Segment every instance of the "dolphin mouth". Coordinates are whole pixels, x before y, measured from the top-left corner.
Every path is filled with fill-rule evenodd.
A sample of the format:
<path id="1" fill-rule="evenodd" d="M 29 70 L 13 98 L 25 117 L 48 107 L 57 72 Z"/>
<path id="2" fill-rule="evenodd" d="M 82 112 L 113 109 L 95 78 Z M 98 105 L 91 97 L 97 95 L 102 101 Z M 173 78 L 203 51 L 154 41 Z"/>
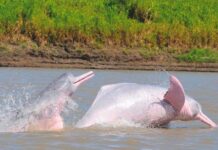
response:
<path id="1" fill-rule="evenodd" d="M 76 85 L 77 85 L 77 86 L 86 81 L 94 76 L 94 72 L 92 71 L 90 71 L 77 77 L 76 78 L 74 82 L 72 83 Z"/>
<path id="2" fill-rule="evenodd" d="M 210 119 L 203 113 L 202 112 L 200 113 L 195 117 L 204 123 L 210 126 L 211 127 L 217 127 L 216 123 L 214 122 Z"/>

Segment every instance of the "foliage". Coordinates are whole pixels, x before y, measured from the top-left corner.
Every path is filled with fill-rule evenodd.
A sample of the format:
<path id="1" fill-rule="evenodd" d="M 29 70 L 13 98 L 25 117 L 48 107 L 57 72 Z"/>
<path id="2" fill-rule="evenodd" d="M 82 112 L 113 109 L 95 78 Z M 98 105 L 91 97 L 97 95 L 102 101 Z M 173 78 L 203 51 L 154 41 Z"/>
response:
<path id="1" fill-rule="evenodd" d="M 178 55 L 178 59 L 181 61 L 194 62 L 218 62 L 218 52 L 213 50 L 205 49 L 192 49 L 192 50 L 185 54 L 183 54 L 179 56 Z"/>
<path id="2" fill-rule="evenodd" d="M 46 43 L 54 44 L 68 42 L 75 43 L 81 43 L 87 45 L 94 45 L 98 44 L 119 46 L 134 47 L 163 48 L 184 49 L 198 47 L 218 48 L 218 0 L 141 0 L 56 0 L 0 0 L 0 34 L 1 38 L 6 36 L 13 37 L 14 34 L 25 36 L 36 42 L 39 45 Z"/>

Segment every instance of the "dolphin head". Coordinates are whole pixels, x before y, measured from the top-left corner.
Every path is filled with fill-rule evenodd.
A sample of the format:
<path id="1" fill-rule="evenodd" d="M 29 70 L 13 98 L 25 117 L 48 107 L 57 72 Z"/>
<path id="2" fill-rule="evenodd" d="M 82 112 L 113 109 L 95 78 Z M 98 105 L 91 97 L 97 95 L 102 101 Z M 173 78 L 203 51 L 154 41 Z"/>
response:
<path id="1" fill-rule="evenodd" d="M 185 121 L 188 120 L 199 120 L 204 123 L 211 127 L 217 127 L 216 123 L 215 123 L 208 117 L 203 113 L 201 106 L 196 100 L 187 96 L 186 95 L 185 103 L 183 107 L 180 112 L 181 118 L 181 120 L 183 120 L 183 116 Z"/>
<path id="2" fill-rule="evenodd" d="M 215 123 L 208 117 L 203 113 L 201 106 L 196 100 L 190 97 L 186 96 L 185 97 L 185 101 L 184 105 L 178 114 L 177 119 L 184 121 L 194 120 L 198 120 L 206 124 L 211 127 L 217 127 L 216 123 Z"/>
<path id="3" fill-rule="evenodd" d="M 175 76 L 171 76 L 170 79 L 170 86 L 168 90 L 164 96 L 164 98 L 167 102 L 171 104 L 177 113 L 177 115 L 176 119 L 185 121 L 194 120 L 199 120 L 204 123 L 210 126 L 211 127 L 217 127 L 216 123 L 215 123 L 205 115 L 202 111 L 200 104 L 195 100 L 185 95 L 184 89 L 181 83 Z"/>
<path id="4" fill-rule="evenodd" d="M 80 85 L 94 76 L 94 73 L 91 71 L 88 72 L 76 77 L 71 73 L 65 73 L 63 74 L 52 83 L 49 85 L 45 91 L 49 91 L 50 94 L 50 91 L 55 92 L 54 94 L 58 92 L 59 93 L 65 94 L 65 95 L 69 96 L 73 94 L 79 86 Z"/>

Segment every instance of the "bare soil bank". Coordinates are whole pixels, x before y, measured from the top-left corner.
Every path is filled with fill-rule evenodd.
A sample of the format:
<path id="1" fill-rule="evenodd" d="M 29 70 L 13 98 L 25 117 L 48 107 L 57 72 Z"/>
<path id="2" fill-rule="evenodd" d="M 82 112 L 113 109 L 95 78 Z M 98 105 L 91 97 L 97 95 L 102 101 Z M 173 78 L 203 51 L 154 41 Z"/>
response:
<path id="1" fill-rule="evenodd" d="M 174 53 L 167 52 L 165 51 L 157 53 L 149 53 L 145 56 L 146 55 L 140 53 L 140 49 L 135 49 L 119 48 L 121 49 L 114 48 L 94 49 L 90 47 L 83 47 L 77 48 L 70 46 L 52 46 L 37 47 L 31 44 L 25 45 L 13 43 L 0 43 L 0 67 L 43 67 L 66 68 L 74 68 L 97 69 L 115 69 L 138 70 L 156 70 L 179 71 L 190 71 L 213 72 L 218 72 L 218 63 L 194 63 L 178 62 L 174 57 Z"/>
<path id="2" fill-rule="evenodd" d="M 114 69 L 135 70 L 157 70 L 178 71 L 190 71 L 209 72 L 218 72 L 218 64 L 210 63 L 167 63 L 145 62 L 112 62 L 102 61 L 92 62 L 84 60 L 78 59 L 57 59 L 55 60 L 37 57 L 38 58 L 30 57 L 23 58 L 19 58 L 13 57 L 15 58 L 9 58 L 1 59 L 0 62 L 0 66 L 3 67 L 43 67 L 48 68 L 46 67 L 53 68 L 73 68 L 94 69 Z"/>

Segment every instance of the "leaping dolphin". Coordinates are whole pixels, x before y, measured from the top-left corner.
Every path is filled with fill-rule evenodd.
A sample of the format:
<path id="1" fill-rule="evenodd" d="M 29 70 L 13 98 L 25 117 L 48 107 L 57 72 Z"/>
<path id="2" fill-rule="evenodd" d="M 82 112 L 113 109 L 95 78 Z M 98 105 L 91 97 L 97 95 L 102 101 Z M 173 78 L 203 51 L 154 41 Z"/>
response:
<path id="1" fill-rule="evenodd" d="M 148 85 L 144 85 L 132 83 L 122 83 L 107 85 L 102 87 L 99 92 L 91 107 L 86 113 L 81 120 L 79 120 L 76 126 L 80 128 L 88 127 L 97 124 L 112 124 L 116 122 L 122 121 L 126 121 L 148 126 L 149 127 L 157 127 L 161 126 L 166 125 L 171 121 L 176 120 L 181 120 L 185 121 L 192 120 L 199 120 L 211 127 L 216 127 L 217 125 L 203 113 L 200 105 L 197 101 L 190 97 L 185 94 L 183 87 L 181 83 L 175 76 L 170 76 L 170 86 L 168 90 L 164 88 L 156 86 Z"/>
<path id="2" fill-rule="evenodd" d="M 94 73 L 91 71 L 76 77 L 71 73 L 65 73 L 59 77 L 45 88 L 39 95 L 36 100 L 37 104 L 35 104 L 24 112 L 25 116 L 25 120 L 26 120 L 21 127 L 22 127 L 22 129 L 14 127 L 13 127 L 12 131 L 16 132 L 25 131 L 51 131 L 60 130 L 64 128 L 64 124 L 63 119 L 61 116 L 61 112 L 63 111 L 66 101 L 69 100 L 76 90 L 80 84 L 81 84 L 94 76 Z"/>

